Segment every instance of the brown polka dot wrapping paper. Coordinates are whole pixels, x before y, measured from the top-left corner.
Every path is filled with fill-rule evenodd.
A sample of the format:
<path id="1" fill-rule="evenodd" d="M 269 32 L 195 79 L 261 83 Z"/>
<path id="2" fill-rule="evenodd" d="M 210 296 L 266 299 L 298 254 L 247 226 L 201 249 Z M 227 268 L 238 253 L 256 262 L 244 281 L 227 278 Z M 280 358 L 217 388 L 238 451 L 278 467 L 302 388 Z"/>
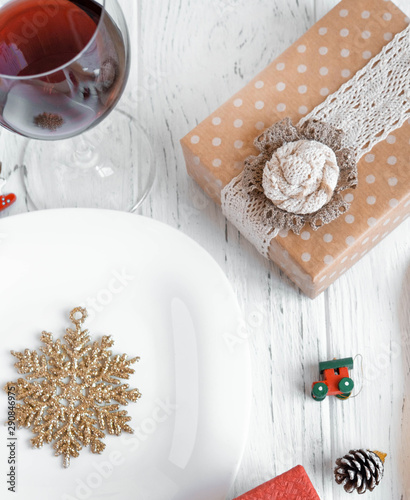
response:
<path id="1" fill-rule="evenodd" d="M 410 20 L 392 2 L 383 0 L 342 0 L 337 6 L 239 92 L 192 131 L 181 141 L 189 174 L 216 203 L 220 204 L 222 190 L 242 171 L 246 157 L 259 154 L 254 145 L 254 139 L 264 130 L 285 117 L 290 117 L 295 124 L 346 83 L 389 43 L 397 33 L 403 32 Z M 307 224 L 298 236 L 291 231 L 282 231 L 270 242 L 269 258 L 278 265 L 305 294 L 313 298 L 321 293 L 404 220 L 410 213 L 410 122 L 406 121 L 402 127 L 395 130 L 384 140 L 363 156 L 358 165 L 359 184 L 356 190 L 344 190 L 343 197 L 351 204 L 350 211 L 314 232 Z"/>

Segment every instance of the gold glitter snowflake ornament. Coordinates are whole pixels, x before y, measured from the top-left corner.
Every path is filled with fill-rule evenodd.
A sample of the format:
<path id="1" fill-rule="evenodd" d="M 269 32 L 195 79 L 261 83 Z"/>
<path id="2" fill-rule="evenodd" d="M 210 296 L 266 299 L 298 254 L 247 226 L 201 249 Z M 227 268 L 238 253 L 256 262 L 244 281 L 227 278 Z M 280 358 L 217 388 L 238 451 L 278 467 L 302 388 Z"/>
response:
<path id="1" fill-rule="evenodd" d="M 22 353 L 10 351 L 18 360 L 15 366 L 20 374 L 24 374 L 27 378 L 19 378 L 16 383 L 10 382 L 3 388 L 7 392 L 10 388 L 15 387 L 16 399 L 23 402 L 16 405 L 15 415 L 18 426 L 30 428 L 35 435 L 31 440 L 33 447 L 40 448 L 45 443 L 54 442 L 55 456 L 64 456 L 64 467 L 69 467 L 71 457 L 78 457 L 80 449 L 89 445 L 92 452 L 100 454 L 106 446 L 101 440 L 105 437 L 105 430 L 110 434 L 120 435 L 122 431 L 132 433 L 133 431 L 128 423 L 131 419 L 126 410 L 120 410 L 121 405 L 126 406 L 129 401 L 135 402 L 142 396 L 137 389 L 130 389 L 128 384 L 121 384 L 120 379 L 128 379 L 135 370 L 129 367 L 140 358 L 127 359 L 127 354 L 112 356 L 110 349 L 114 343 L 110 336 L 103 336 L 100 342 L 91 342 L 87 330 L 82 330 L 81 326 L 87 317 L 87 311 L 79 307 L 70 312 L 70 319 L 75 326 L 75 330 L 68 328 L 64 337 L 65 344 L 58 340 L 54 341 L 51 333 L 43 332 L 41 338 L 44 345 L 40 349 L 42 355 L 27 349 Z"/>

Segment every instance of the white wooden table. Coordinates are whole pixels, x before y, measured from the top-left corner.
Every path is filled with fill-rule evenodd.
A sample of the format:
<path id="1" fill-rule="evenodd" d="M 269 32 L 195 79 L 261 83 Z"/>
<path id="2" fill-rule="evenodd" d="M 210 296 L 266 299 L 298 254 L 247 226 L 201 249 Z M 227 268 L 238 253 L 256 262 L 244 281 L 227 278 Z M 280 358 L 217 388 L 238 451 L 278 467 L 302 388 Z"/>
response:
<path id="1" fill-rule="evenodd" d="M 388 452 L 383 483 L 372 493 L 373 500 L 410 500 L 410 313 L 410 220 L 406 222 L 314 302 L 303 296 L 278 268 L 266 262 L 226 221 L 219 210 L 187 176 L 179 140 L 284 50 L 339 1 L 331 0 L 119 0 L 126 12 L 133 42 L 134 56 L 131 78 L 121 105 L 132 111 L 147 129 L 155 154 L 159 174 L 152 193 L 140 213 L 176 227 L 201 244 L 221 265 L 236 291 L 248 325 L 253 367 L 253 408 L 249 436 L 241 467 L 229 499 L 234 497 L 300 463 L 305 466 L 322 500 L 343 499 L 349 497 L 333 480 L 334 460 L 354 448 L 364 447 Z M 331 398 L 320 404 L 310 399 L 310 386 L 318 376 L 318 361 L 360 353 L 364 356 L 364 378 L 359 367 L 354 371 L 357 384 L 363 379 L 363 391 L 354 399 L 344 402 Z M 28 211 L 18 165 L 4 172 L 9 179 L 9 190 L 18 194 L 19 200 L 3 217 Z M 410 15 L 409 0 L 397 0 L 398 5 Z"/>

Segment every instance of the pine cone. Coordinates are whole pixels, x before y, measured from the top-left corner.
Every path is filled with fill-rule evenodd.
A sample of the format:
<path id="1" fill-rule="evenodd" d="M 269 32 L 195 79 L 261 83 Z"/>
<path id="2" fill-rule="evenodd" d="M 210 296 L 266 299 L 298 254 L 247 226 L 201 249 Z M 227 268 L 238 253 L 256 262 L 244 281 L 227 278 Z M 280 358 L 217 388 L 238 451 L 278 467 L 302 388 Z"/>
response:
<path id="1" fill-rule="evenodd" d="M 373 491 L 375 487 L 379 484 L 383 476 L 384 470 L 384 462 L 386 454 L 378 452 L 374 452 L 367 450 L 351 450 L 348 454 L 343 457 L 336 460 L 336 467 L 334 471 L 337 483 L 342 485 L 347 493 L 352 493 L 355 489 L 359 494 L 363 494 L 367 491 Z"/>

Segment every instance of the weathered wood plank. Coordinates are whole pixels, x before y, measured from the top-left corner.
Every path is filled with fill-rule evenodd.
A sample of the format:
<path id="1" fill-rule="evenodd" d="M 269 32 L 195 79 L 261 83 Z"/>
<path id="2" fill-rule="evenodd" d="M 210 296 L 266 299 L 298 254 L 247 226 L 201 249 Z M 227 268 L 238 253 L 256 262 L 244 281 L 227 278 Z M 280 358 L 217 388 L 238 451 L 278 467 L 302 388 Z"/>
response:
<path id="1" fill-rule="evenodd" d="M 226 273 L 238 295 L 249 331 L 248 340 L 252 356 L 254 393 L 250 433 L 242 464 L 230 498 L 243 492 L 299 463 L 305 465 L 322 499 L 345 499 L 344 491 L 333 483 L 333 461 L 352 447 L 382 448 L 390 454 L 386 476 L 375 497 L 396 499 L 409 497 L 410 435 L 410 221 L 406 222 L 320 297 L 313 302 L 303 297 L 277 267 L 266 262 L 225 220 L 220 211 L 187 176 L 178 140 L 253 77 L 336 4 L 338 0 L 256 0 L 250 3 L 243 0 L 140 0 L 136 2 L 119 0 L 127 15 L 133 49 L 132 73 L 121 106 L 136 115 L 148 132 L 154 150 L 159 176 L 152 192 L 140 212 L 178 228 L 196 240 L 213 255 Z M 310 399 L 310 386 L 317 377 L 318 361 L 333 357 L 358 354 L 364 355 L 365 386 L 357 398 L 344 402 L 329 400 L 319 404 Z M 11 177 L 9 188 L 19 194 L 19 202 L 4 217 L 27 210 L 16 154 L 22 146 L 21 139 L 2 129 L 0 136 L 5 163 L 5 175 Z M 397 4 L 410 15 L 408 0 L 398 0 Z M 361 370 L 356 368 L 355 377 L 360 380 Z"/>

